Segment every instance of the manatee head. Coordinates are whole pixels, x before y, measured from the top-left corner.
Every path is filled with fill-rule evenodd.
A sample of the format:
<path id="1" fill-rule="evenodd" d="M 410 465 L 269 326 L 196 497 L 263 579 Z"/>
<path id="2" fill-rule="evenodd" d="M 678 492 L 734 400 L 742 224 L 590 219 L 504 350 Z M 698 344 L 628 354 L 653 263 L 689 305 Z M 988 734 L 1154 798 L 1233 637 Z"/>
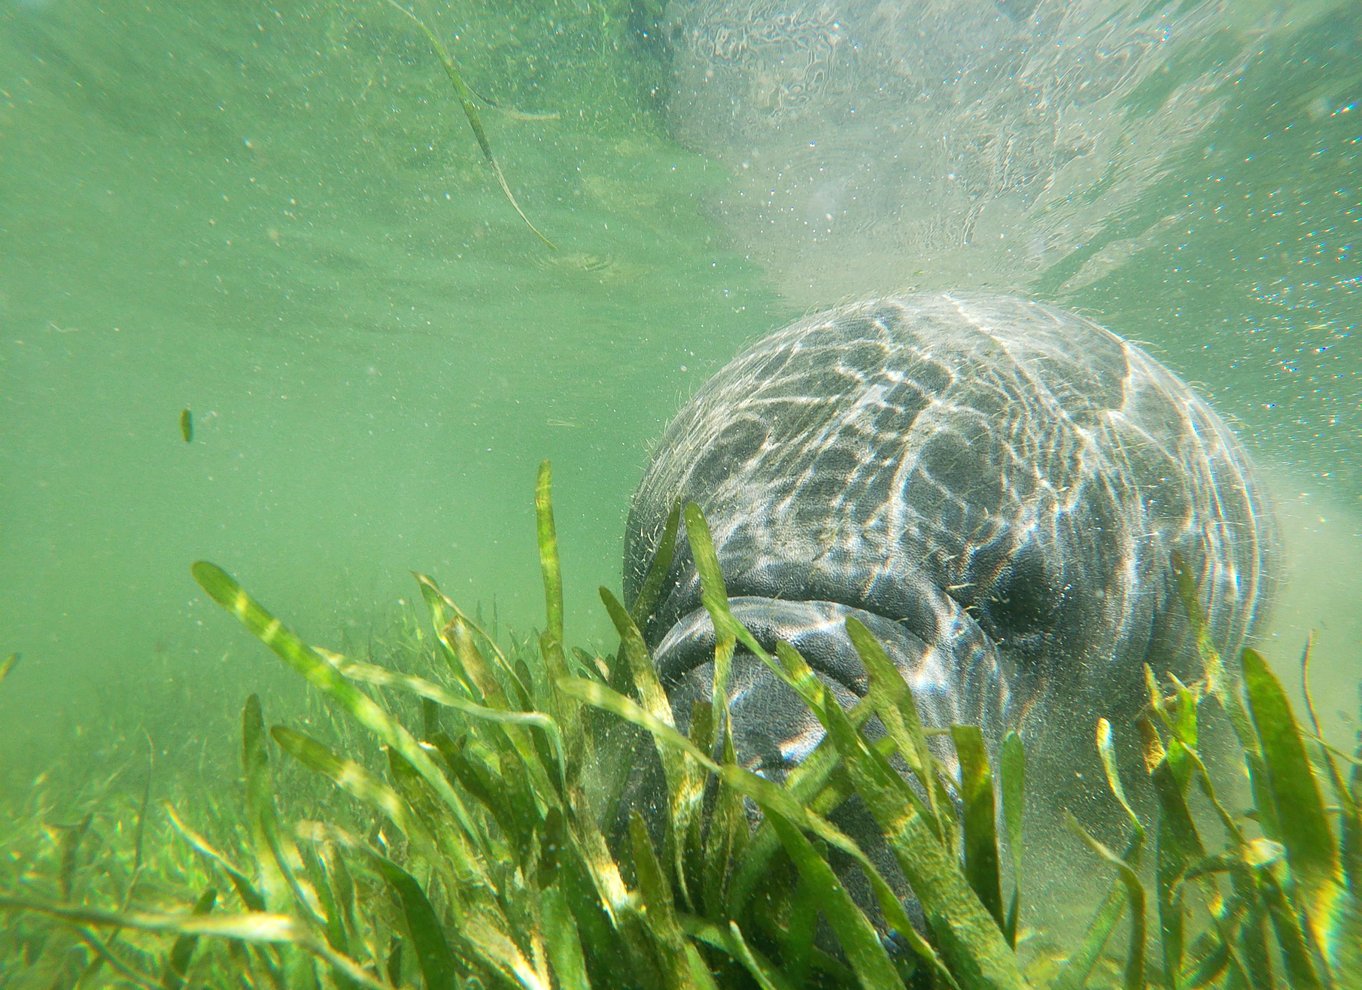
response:
<path id="1" fill-rule="evenodd" d="M 625 541 L 625 593 L 632 604 L 652 563 L 672 504 L 694 501 L 706 515 L 733 612 L 768 652 L 781 640 L 795 647 L 843 706 L 866 693 L 866 673 L 844 627 L 853 616 L 872 630 L 912 689 L 925 725 L 977 724 L 995 747 L 1008 729 L 1059 720 L 1089 738 L 1096 715 L 1127 716 L 1140 704 L 1144 664 L 1192 678 L 1199 666 L 1171 566 L 1175 551 L 1193 567 L 1213 638 L 1227 655 L 1236 655 L 1269 596 L 1276 541 L 1271 516 L 1247 458 L 1229 429 L 1187 386 L 1147 354 L 1088 320 L 1050 307 L 1004 296 L 934 293 L 868 300 L 809 317 L 756 342 L 703 385 L 667 428 L 632 502 Z M 693 704 L 711 697 L 715 638 L 684 532 L 643 630 L 679 724 L 687 724 Z M 727 696 L 739 761 L 777 780 L 816 746 L 823 732 L 797 696 L 760 659 L 738 650 Z"/>

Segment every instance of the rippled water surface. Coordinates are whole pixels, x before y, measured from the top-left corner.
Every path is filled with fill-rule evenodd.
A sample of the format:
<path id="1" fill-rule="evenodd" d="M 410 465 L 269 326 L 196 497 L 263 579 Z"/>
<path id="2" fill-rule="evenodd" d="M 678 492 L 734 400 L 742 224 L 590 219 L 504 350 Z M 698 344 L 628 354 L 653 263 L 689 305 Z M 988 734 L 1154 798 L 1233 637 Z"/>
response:
<path id="1" fill-rule="evenodd" d="M 202 597 L 187 571 L 193 559 L 217 561 L 315 640 L 361 649 L 413 591 L 409 570 L 433 573 L 451 594 L 512 630 L 532 629 L 543 609 L 534 548 L 532 485 L 538 461 L 552 459 L 572 641 L 606 643 L 596 586 L 617 587 L 624 512 L 651 443 L 685 396 L 744 342 L 818 305 L 904 288 L 991 286 L 1076 308 L 1148 346 L 1237 424 L 1271 481 L 1289 540 L 1288 582 L 1267 648 L 1292 670 L 1306 629 L 1318 629 L 1322 711 L 1342 741 L 1356 730 L 1362 576 L 1362 246 L 1362 8 L 1354 3 L 926 4 L 910 23 L 891 4 L 810 2 L 419 4 L 479 93 L 488 136 L 521 205 L 558 247 L 540 244 L 501 196 L 428 40 L 385 3 L 80 4 L 71 0 L 0 0 L 0 653 L 23 657 L 0 693 L 0 780 L 19 783 L 76 735 L 115 751 L 147 727 L 163 749 L 225 724 L 275 663 Z"/>

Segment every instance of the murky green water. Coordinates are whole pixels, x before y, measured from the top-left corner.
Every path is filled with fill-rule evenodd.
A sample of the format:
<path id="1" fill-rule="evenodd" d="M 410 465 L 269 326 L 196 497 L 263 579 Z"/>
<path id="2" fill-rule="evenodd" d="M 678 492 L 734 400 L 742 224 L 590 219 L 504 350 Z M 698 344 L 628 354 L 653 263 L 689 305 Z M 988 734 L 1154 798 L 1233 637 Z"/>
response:
<path id="1" fill-rule="evenodd" d="M 18 775 L 78 729 L 119 743 L 147 725 L 176 747 L 190 706 L 201 721 L 226 720 L 275 664 L 197 591 L 187 569 L 195 558 L 217 561 L 316 641 L 359 640 L 413 590 L 409 570 L 433 573 L 451 594 L 518 630 L 534 626 L 541 610 L 533 534 L 532 483 L 539 460 L 552 459 L 573 642 L 605 641 L 596 585 L 617 586 L 624 511 L 652 440 L 688 392 L 746 341 L 815 305 L 912 284 L 987 282 L 1080 309 L 1157 352 L 1237 422 L 1276 488 L 1294 556 L 1272 651 L 1292 664 L 1305 628 L 1319 628 L 1326 712 L 1341 739 L 1351 736 L 1362 642 L 1362 348 L 1357 336 L 1362 287 L 1362 7 L 1342 1 L 1240 13 L 1163 71 L 1168 92 L 1231 55 L 1243 63 L 1204 95 L 1174 154 L 1139 146 L 1160 134 L 1108 135 L 1117 153 L 1154 162 L 1114 207 L 1010 277 L 946 250 L 901 276 L 735 229 L 729 203 L 743 176 L 668 137 L 663 54 L 621 3 L 421 5 L 478 90 L 521 113 L 484 110 L 491 140 L 523 206 L 560 248 L 546 251 L 501 198 L 427 42 L 384 4 L 84 4 L 66 0 L 0 0 L 0 654 L 23 654 L 0 699 L 0 760 Z M 183 408 L 193 410 L 193 443 L 179 433 Z M 1024 219 L 1002 230 L 1026 240 Z"/>

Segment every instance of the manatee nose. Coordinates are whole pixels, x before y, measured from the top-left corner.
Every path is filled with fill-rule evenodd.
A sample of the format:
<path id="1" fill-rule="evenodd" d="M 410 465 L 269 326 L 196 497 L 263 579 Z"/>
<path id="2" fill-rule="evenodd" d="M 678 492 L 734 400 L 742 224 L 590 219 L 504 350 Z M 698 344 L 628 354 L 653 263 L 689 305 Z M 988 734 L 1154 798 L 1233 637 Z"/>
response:
<path id="1" fill-rule="evenodd" d="M 733 657 L 728 690 L 728 707 L 735 751 L 742 765 L 767 778 L 780 781 L 790 769 L 802 762 L 824 737 L 824 730 L 801 697 L 759 659 L 740 649 Z M 682 731 L 688 731 L 695 704 L 708 706 L 711 702 L 714 665 L 711 659 L 687 670 L 669 691 L 674 717 Z M 837 682 L 820 677 L 842 707 L 850 707 L 858 697 Z"/>
<path id="2" fill-rule="evenodd" d="M 833 699 L 846 710 L 852 707 L 869 689 L 866 671 L 844 627 L 848 616 L 854 616 L 874 632 L 901 673 L 913 684 L 923 721 L 930 725 L 948 725 L 952 719 L 946 699 L 947 685 L 934 683 L 935 673 L 924 662 L 931 654 L 923 642 L 892 620 L 834 602 L 798 602 L 750 597 L 730 598 L 731 612 L 772 655 L 778 642 L 790 643 L 809 664 Z M 739 648 L 733 657 L 726 698 L 739 763 L 769 778 L 781 781 L 788 770 L 802 762 L 824 737 L 824 729 L 801 697 L 762 660 Z M 688 732 L 693 706 L 712 704 L 715 637 L 711 619 L 702 608 L 680 619 L 660 642 L 654 655 L 661 681 L 669 696 L 678 726 Z"/>

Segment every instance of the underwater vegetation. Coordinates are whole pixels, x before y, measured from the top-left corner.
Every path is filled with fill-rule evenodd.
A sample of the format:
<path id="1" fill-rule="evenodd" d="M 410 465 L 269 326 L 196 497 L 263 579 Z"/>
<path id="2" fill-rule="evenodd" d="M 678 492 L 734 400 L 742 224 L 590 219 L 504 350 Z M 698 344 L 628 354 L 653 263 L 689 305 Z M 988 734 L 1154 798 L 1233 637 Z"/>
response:
<path id="1" fill-rule="evenodd" d="M 494 154 L 476 105 L 476 95 L 465 81 L 450 53 L 437 34 L 416 14 L 394 0 L 384 0 L 390 7 L 412 21 L 428 40 L 438 57 L 451 83 L 462 110 L 474 134 L 485 161 L 492 171 L 505 198 L 528 228 L 548 247 L 552 249 L 557 247 L 527 216 L 516 199 Z"/>
<path id="2" fill-rule="evenodd" d="M 712 703 L 696 705 L 688 735 L 679 733 L 636 624 L 669 564 L 656 561 L 633 615 L 605 588 L 600 594 L 621 639 L 612 657 L 567 648 L 548 464 L 541 466 L 535 498 L 547 618 L 535 644 L 507 651 L 428 577 L 417 576 L 430 628 L 410 630 L 408 648 L 383 666 L 305 643 L 216 564 L 194 564 L 197 584 L 326 701 L 335 723 L 268 726 L 258 697 L 247 698 L 242 718 L 242 788 L 214 790 L 187 809 L 132 801 L 56 826 L 36 799 L 21 820 L 0 823 L 0 980 L 5 987 L 659 987 L 1084 987 L 1346 988 L 1362 985 L 1362 763 L 1323 745 L 1311 703 L 1303 726 L 1269 665 L 1251 649 L 1231 669 L 1202 634 L 1203 682 L 1154 684 L 1138 731 L 1157 813 L 1143 821 L 1127 802 L 1107 722 L 1093 726 L 1109 789 L 1128 813 L 1125 847 L 1112 849 L 1071 822 L 1111 880 L 1085 931 L 1059 953 L 1031 951 L 1021 874 L 1025 747 L 1010 735 L 994 767 L 977 728 L 951 727 L 961 775 L 947 776 L 934 758 L 908 686 L 863 627 L 847 629 L 871 678 L 868 695 L 848 712 L 827 695 L 800 656 L 783 644 L 769 657 L 731 614 L 704 518 L 694 506 L 674 509 L 667 524 L 673 535 L 683 518 L 718 636 Z M 823 741 L 781 785 L 736 764 L 722 688 L 739 646 L 771 665 L 799 693 L 827 730 Z M 854 794 L 866 804 L 911 886 L 925 920 L 919 929 L 859 845 L 829 822 L 831 811 Z M 1251 808 L 1231 808 L 1198 749 L 1199 729 L 1210 706 L 1229 717 L 1248 779 Z M 631 810 L 620 836 L 601 823 L 612 821 L 640 745 L 656 747 L 667 785 L 654 822 Z M 852 898 L 842 880 L 846 868 L 864 873 L 879 909 L 873 918 Z M 1188 569 L 1179 579 L 1192 621 L 1201 619 Z M 96 815 L 122 823 L 112 836 L 90 825 Z M 145 837 L 152 820 L 167 838 L 157 845 Z"/>

